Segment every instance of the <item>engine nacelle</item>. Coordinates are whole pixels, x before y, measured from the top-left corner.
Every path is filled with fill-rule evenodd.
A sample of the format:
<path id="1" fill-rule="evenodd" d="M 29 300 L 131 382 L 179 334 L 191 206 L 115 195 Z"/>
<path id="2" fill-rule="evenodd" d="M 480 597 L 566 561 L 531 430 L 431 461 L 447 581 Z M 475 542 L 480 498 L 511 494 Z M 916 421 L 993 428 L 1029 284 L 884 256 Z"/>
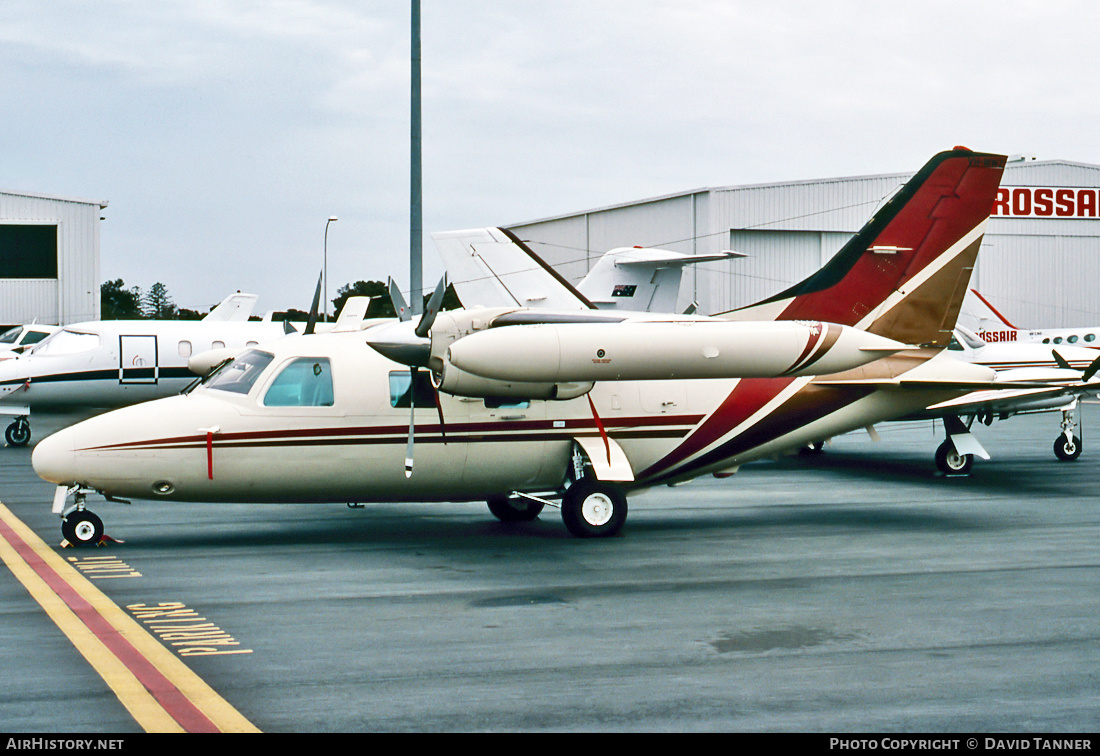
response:
<path id="1" fill-rule="evenodd" d="M 448 362 L 444 362 L 441 371 L 432 370 L 432 382 L 439 391 L 456 396 L 479 398 L 503 398 L 527 400 L 564 400 L 576 398 L 587 394 L 595 384 L 591 382 L 556 383 L 513 382 L 483 378 L 461 370 Z"/>

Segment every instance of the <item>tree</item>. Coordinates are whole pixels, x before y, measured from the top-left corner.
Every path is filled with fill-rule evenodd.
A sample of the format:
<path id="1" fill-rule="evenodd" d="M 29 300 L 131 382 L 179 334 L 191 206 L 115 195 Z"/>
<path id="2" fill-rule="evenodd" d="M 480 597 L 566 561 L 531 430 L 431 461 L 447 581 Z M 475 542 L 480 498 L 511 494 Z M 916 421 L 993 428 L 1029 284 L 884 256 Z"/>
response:
<path id="1" fill-rule="evenodd" d="M 177 314 L 177 308 L 168 293 L 167 287 L 161 281 L 153 284 L 144 298 L 143 305 L 145 315 L 152 319 L 174 319 Z"/>
<path id="2" fill-rule="evenodd" d="M 142 296 L 140 287 L 126 288 L 122 278 L 101 283 L 101 317 L 105 320 L 130 319 L 139 319 L 143 317 L 141 306 Z"/>

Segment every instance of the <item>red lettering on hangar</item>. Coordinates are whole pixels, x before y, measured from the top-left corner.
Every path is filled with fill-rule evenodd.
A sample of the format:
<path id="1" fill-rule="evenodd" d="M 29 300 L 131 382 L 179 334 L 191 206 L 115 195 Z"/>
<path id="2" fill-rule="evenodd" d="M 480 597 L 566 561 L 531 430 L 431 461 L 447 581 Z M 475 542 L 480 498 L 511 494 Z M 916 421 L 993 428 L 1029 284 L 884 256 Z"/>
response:
<path id="1" fill-rule="evenodd" d="M 987 343 L 1000 342 L 1017 341 L 1018 332 L 1014 330 L 1005 330 L 1001 331 L 979 331 L 977 335 Z"/>
<path id="2" fill-rule="evenodd" d="M 1100 189 L 1095 188 L 1047 187 L 1013 187 L 1001 186 L 998 191 L 992 213 L 993 217 L 1066 218 L 1082 219 L 1100 217 Z"/>

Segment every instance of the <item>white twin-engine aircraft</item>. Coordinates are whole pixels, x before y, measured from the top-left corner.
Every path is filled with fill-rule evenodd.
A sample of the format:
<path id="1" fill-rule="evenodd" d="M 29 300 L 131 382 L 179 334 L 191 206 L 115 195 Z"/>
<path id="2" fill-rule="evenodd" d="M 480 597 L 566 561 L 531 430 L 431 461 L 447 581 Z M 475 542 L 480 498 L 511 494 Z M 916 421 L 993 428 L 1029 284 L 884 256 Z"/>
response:
<path id="1" fill-rule="evenodd" d="M 176 394 L 197 378 L 188 368 L 189 358 L 210 350 L 241 349 L 285 335 L 285 325 L 269 321 L 248 321 L 258 296 L 239 292 L 229 295 L 201 321 L 128 320 L 83 322 L 59 328 L 17 357 L 0 361 L 0 415 L 15 416 L 4 432 L 9 446 L 25 446 L 31 438 L 30 410 L 112 408 Z"/>
<path id="2" fill-rule="evenodd" d="M 936 156 L 909 181 L 826 266 L 803 282 L 757 305 L 711 317 L 603 311 L 574 289 L 571 306 L 474 308 L 438 313 L 441 284 L 419 321 L 365 323 L 359 331 L 291 336 L 243 352 L 183 395 L 116 410 L 60 431 L 39 443 L 32 458 L 37 474 L 59 486 L 53 503 L 67 541 L 80 545 L 98 543 L 103 522 L 86 508 L 87 494 L 172 501 L 277 502 L 487 501 L 492 514 L 505 521 L 531 520 L 559 497 L 564 523 L 577 536 L 614 536 L 626 522 L 627 492 L 736 470 L 741 464 L 918 410 L 995 382 L 994 370 L 952 359 L 945 354 L 1005 164 L 1005 157 L 958 148 Z M 474 255 L 481 244 L 523 243 L 505 230 L 489 229 L 454 235 Z"/>

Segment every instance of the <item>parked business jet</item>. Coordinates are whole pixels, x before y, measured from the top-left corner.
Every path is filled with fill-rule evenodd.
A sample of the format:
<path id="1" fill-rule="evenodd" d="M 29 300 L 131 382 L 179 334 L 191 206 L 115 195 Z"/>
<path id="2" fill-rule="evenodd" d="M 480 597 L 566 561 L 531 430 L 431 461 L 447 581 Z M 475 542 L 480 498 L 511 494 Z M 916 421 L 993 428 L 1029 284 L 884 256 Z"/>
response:
<path id="1" fill-rule="evenodd" d="M 29 417 L 31 409 L 111 408 L 176 394 L 197 378 L 188 368 L 188 359 L 207 350 L 251 346 L 284 335 L 284 324 L 267 321 L 249 321 L 257 296 L 238 292 L 229 296 L 201 321 L 116 320 L 79 323 L 60 328 L 22 355 L 0 362 L 0 414 L 16 418 L 6 429 L 5 437 L 9 446 L 26 446 L 31 436 Z"/>
<path id="2" fill-rule="evenodd" d="M 823 269 L 797 285 L 761 304 L 715 317 L 605 311 L 577 295 L 568 309 L 472 308 L 439 313 L 440 286 L 420 319 L 370 324 L 362 331 L 292 336 L 245 351 L 186 394 L 117 410 L 60 431 L 39 443 L 32 458 L 37 474 L 58 485 L 53 505 L 69 543 L 94 545 L 103 536 L 103 522 L 86 508 L 88 494 L 182 501 L 384 501 L 483 500 L 502 521 L 529 520 L 559 497 L 564 524 L 577 536 L 612 536 L 625 524 L 628 491 L 735 471 L 741 464 L 928 407 L 975 389 L 997 386 L 995 371 L 948 357 L 947 347 L 1003 171 L 1006 158 L 959 148 L 936 156 L 909 181 Z M 478 241 L 522 243 L 506 230 L 490 229 L 466 234 Z M 417 423 L 418 406 L 430 417 Z"/>

